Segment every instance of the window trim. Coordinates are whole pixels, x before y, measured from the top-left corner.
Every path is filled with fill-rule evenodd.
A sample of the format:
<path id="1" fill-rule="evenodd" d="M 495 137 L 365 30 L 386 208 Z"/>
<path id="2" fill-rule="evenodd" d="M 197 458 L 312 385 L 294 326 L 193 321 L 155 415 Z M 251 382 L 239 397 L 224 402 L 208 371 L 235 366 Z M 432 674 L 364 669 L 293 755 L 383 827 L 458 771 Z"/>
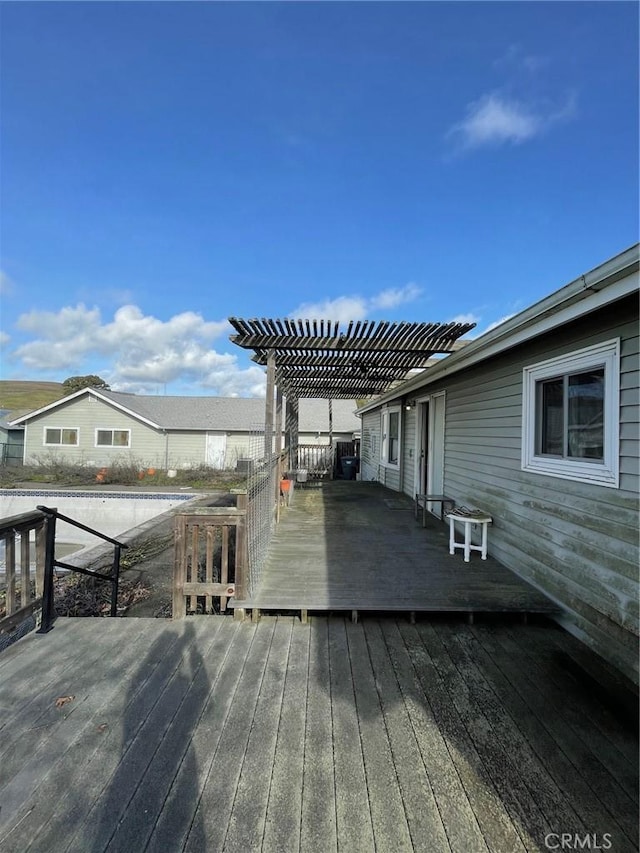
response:
<path id="1" fill-rule="evenodd" d="M 43 425 L 43 447 L 57 447 L 61 448 L 72 447 L 80 447 L 80 431 L 78 427 L 59 426 Z M 73 444 L 62 443 L 62 433 L 65 431 L 75 431 L 76 437 L 76 442 Z M 59 430 L 61 434 L 61 442 L 47 442 L 47 432 L 51 430 Z"/>
<path id="2" fill-rule="evenodd" d="M 131 428 L 119 428 L 97 427 L 96 426 L 94 434 L 94 448 L 99 449 L 106 449 L 127 450 L 131 448 Z M 113 434 L 116 432 L 126 432 L 128 435 L 128 442 L 126 445 L 104 444 L 98 444 L 98 432 L 111 432 L 113 441 Z"/>
<path id="3" fill-rule="evenodd" d="M 619 488 L 620 350 L 620 339 L 616 338 L 531 365 L 523 368 L 523 387 L 522 446 L 521 469 L 539 474 L 615 488 Z M 604 365 L 604 425 L 603 462 L 592 460 L 583 462 L 573 459 L 536 455 L 536 382 L 568 373 L 587 371 Z"/>
<path id="4" fill-rule="evenodd" d="M 381 465 L 389 469 L 399 470 L 402 458 L 402 406 L 398 403 L 397 405 L 387 406 L 382 409 L 381 416 L 381 431 L 380 454 Z M 397 462 L 391 462 L 387 460 L 388 452 L 388 435 L 390 414 L 398 413 L 398 457 Z"/>

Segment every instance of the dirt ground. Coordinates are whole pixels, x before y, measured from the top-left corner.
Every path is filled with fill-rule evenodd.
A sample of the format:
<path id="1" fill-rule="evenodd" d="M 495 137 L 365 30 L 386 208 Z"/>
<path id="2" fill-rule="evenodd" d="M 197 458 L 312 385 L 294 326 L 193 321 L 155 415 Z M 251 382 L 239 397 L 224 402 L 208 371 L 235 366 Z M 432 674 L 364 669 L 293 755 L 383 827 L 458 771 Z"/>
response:
<path id="1" fill-rule="evenodd" d="M 141 543 L 132 543 L 129 550 L 123 554 L 124 561 L 134 559 L 133 565 L 125 569 L 123 577 L 130 581 L 138 580 L 150 594 L 129 606 L 124 615 L 128 617 L 144 617 L 171 618 L 173 569 L 174 563 L 174 516 L 164 519 L 152 529 L 152 536 L 145 536 Z M 205 506 L 234 506 L 236 501 L 235 495 L 225 493 L 211 496 L 199 505 Z"/>

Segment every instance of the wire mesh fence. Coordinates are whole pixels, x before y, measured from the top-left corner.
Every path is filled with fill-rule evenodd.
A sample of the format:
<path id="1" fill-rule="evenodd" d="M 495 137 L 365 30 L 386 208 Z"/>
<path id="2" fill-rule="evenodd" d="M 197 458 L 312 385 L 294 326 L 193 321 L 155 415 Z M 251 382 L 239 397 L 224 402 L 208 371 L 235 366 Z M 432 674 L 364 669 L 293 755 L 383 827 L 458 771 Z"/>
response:
<path id="1" fill-rule="evenodd" d="M 249 463 L 247 467 L 247 529 L 249 570 L 248 575 L 248 597 L 252 596 L 257 588 L 265 562 L 274 526 L 279 492 L 280 466 L 280 454 L 273 453 L 271 435 L 266 436 L 263 426 L 252 428 L 249 451 Z"/>

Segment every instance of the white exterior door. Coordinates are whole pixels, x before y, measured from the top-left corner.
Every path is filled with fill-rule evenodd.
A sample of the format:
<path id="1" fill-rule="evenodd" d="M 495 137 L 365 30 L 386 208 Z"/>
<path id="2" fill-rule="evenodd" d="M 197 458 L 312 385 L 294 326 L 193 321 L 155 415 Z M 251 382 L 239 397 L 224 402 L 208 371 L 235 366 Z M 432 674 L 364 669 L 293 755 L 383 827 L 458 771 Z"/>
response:
<path id="1" fill-rule="evenodd" d="M 429 409 L 429 416 L 427 466 L 427 490 L 429 494 L 443 494 L 444 484 L 444 449 L 445 427 L 445 394 L 441 393 L 431 397 Z"/>
<path id="2" fill-rule="evenodd" d="M 225 467 L 226 445 L 226 434 L 214 433 L 206 433 L 206 465 L 214 469 L 221 470 Z"/>
<path id="3" fill-rule="evenodd" d="M 444 488 L 444 450 L 445 428 L 445 392 L 418 399 L 416 439 L 416 452 L 415 481 L 418 485 L 418 492 L 435 495 L 442 495 Z M 431 503 L 427 505 L 428 510 L 439 517 L 440 503 Z"/>

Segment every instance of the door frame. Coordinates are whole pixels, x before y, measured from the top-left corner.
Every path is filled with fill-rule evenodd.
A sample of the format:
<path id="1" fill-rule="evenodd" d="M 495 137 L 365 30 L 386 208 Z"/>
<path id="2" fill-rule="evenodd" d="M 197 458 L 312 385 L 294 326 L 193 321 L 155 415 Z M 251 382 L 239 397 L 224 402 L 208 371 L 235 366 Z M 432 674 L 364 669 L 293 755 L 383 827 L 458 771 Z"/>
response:
<path id="1" fill-rule="evenodd" d="M 416 487 L 415 491 L 421 494 L 424 484 L 423 477 L 426 473 L 426 494 L 443 494 L 444 484 L 446 397 L 445 390 L 416 398 L 416 423 L 414 457 L 415 461 L 414 470 L 414 483 Z M 433 483 L 435 463 L 440 460 L 442 472 L 442 483 L 437 484 Z M 436 431 L 436 401 L 442 403 L 442 419 L 440 429 Z M 440 518 L 440 513 L 435 509 L 440 505 L 431 503 L 427 508 L 433 514 Z M 424 468 L 424 460 L 426 456 L 426 472 Z M 425 417 L 425 406 L 427 410 Z"/>

